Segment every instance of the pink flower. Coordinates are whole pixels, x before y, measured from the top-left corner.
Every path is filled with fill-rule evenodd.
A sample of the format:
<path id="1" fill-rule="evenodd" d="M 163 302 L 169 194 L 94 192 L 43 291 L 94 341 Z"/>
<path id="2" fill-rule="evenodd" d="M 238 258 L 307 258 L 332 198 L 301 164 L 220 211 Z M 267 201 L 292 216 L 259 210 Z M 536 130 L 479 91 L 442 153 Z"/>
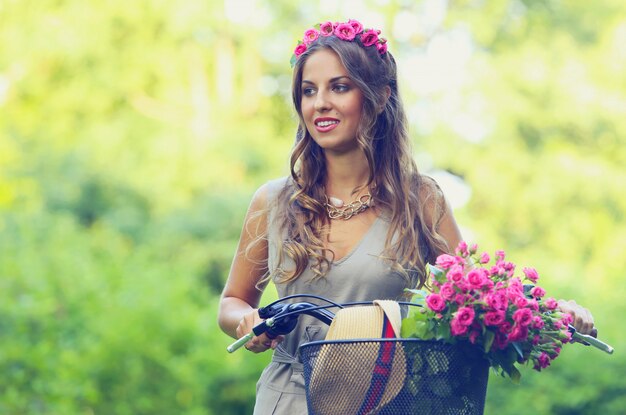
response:
<path id="1" fill-rule="evenodd" d="M 468 246 L 466 242 L 464 241 L 460 241 L 455 251 L 457 255 L 463 256 L 467 256 L 469 255 Z"/>
<path id="2" fill-rule="evenodd" d="M 469 253 L 472 255 L 476 253 L 478 249 L 478 245 L 475 243 L 469 247 Z"/>
<path id="3" fill-rule="evenodd" d="M 469 284 L 471 288 L 477 289 L 481 288 L 484 282 L 485 278 L 482 272 L 482 269 L 472 269 L 467 275 L 467 279 Z"/>
<path id="4" fill-rule="evenodd" d="M 447 274 L 447 278 L 450 282 L 457 283 L 462 280 L 464 276 L 463 267 L 457 264 L 454 264 L 449 270 Z"/>
<path id="5" fill-rule="evenodd" d="M 514 303 L 516 307 L 521 308 L 525 307 L 528 305 L 528 301 L 525 297 L 518 295 L 512 298 L 513 302 Z"/>
<path id="6" fill-rule="evenodd" d="M 354 28 L 350 23 L 339 23 L 335 28 L 334 34 L 339 38 L 346 41 L 353 41 L 357 33 Z"/>
<path id="7" fill-rule="evenodd" d="M 508 303 L 508 299 L 502 289 L 493 293 L 487 294 L 485 297 L 486 302 L 489 307 L 495 310 L 506 310 Z"/>
<path id="8" fill-rule="evenodd" d="M 462 324 L 457 318 L 453 318 L 450 324 L 450 330 L 452 335 L 455 336 L 460 336 L 464 335 L 468 332 L 468 328 L 467 326 Z"/>
<path id="9" fill-rule="evenodd" d="M 530 299 L 529 301 L 528 299 L 528 303 L 527 307 L 532 310 L 538 312 L 539 310 L 539 305 L 536 299 Z"/>
<path id="10" fill-rule="evenodd" d="M 459 305 L 463 305 L 464 304 L 466 299 L 465 295 L 458 293 L 455 297 L 454 302 Z"/>
<path id="11" fill-rule="evenodd" d="M 544 295 L 545 297 L 546 292 L 544 289 L 538 286 L 536 286 L 531 289 L 530 293 L 533 297 L 538 298 L 542 298 Z"/>
<path id="12" fill-rule="evenodd" d="M 495 256 L 498 261 L 504 260 L 505 256 L 505 252 L 503 250 L 499 250 L 495 252 Z"/>
<path id="13" fill-rule="evenodd" d="M 561 321 L 562 324 L 566 326 L 572 323 L 573 321 L 573 316 L 569 314 L 563 314 L 560 321 Z"/>
<path id="14" fill-rule="evenodd" d="M 558 306 L 558 305 L 557 301 L 553 298 L 550 297 L 550 298 L 545 299 L 543 302 L 546 307 L 550 310 L 555 310 Z"/>
<path id="15" fill-rule="evenodd" d="M 329 21 L 320 24 L 320 29 L 319 31 L 321 36 L 325 36 L 326 37 L 330 36 L 334 33 L 335 27 L 334 23 Z"/>
<path id="16" fill-rule="evenodd" d="M 350 24 L 353 28 L 355 32 L 355 34 L 358 34 L 362 32 L 363 31 L 363 27 L 361 23 L 358 21 L 353 19 L 349 19 L 348 24 Z"/>
<path id="17" fill-rule="evenodd" d="M 545 325 L 544 321 L 543 320 L 540 316 L 537 315 L 533 317 L 532 328 L 541 330 Z"/>
<path id="18" fill-rule="evenodd" d="M 493 340 L 492 348 L 498 349 L 501 350 L 505 349 L 508 345 L 508 341 L 507 336 L 506 334 L 499 331 L 495 333 L 494 342 Z"/>
<path id="19" fill-rule="evenodd" d="M 477 340 L 480 335 L 480 331 L 476 330 L 472 330 L 471 332 L 470 330 L 469 339 L 470 343 L 475 344 Z"/>
<path id="20" fill-rule="evenodd" d="M 440 289 L 439 294 L 446 300 L 451 300 L 455 297 L 456 293 L 456 291 L 451 283 L 447 283 L 443 284 Z"/>
<path id="21" fill-rule="evenodd" d="M 309 45 L 313 42 L 319 38 L 320 33 L 318 30 L 314 29 L 309 29 L 305 31 L 303 40 L 304 44 Z"/>
<path id="22" fill-rule="evenodd" d="M 547 368 L 550 364 L 550 359 L 547 353 L 543 352 L 542 352 L 537 359 L 533 368 L 539 371 L 539 370 Z"/>
<path id="23" fill-rule="evenodd" d="M 525 327 L 529 325 L 530 325 L 533 320 L 533 315 L 531 310 L 527 308 L 521 308 L 523 309 L 519 309 L 514 312 L 512 317 L 515 322 L 519 325 Z"/>
<path id="24" fill-rule="evenodd" d="M 429 294 L 426 298 L 426 303 L 429 308 L 434 311 L 437 312 L 443 311 L 446 306 L 445 300 L 438 294 L 432 293 L 434 294 Z"/>
<path id="25" fill-rule="evenodd" d="M 528 336 L 529 331 L 527 326 L 514 325 L 507 339 L 511 342 L 516 342 L 526 340 Z"/>
<path id="26" fill-rule="evenodd" d="M 488 253 L 487 252 L 483 252 L 480 257 L 479 260 L 479 261 L 481 264 L 485 264 L 489 262 L 490 261 L 490 257 Z"/>
<path id="27" fill-rule="evenodd" d="M 498 328 L 498 329 L 501 333 L 506 334 L 510 333 L 510 332 L 512 328 L 512 324 L 508 321 L 503 321 L 505 322 L 502 322 Z"/>
<path id="28" fill-rule="evenodd" d="M 361 40 L 362 44 L 366 47 L 372 46 L 378 42 L 378 33 L 376 30 L 370 29 L 362 34 L 361 36 Z"/>
<path id="29" fill-rule="evenodd" d="M 505 315 L 504 311 L 499 310 L 501 311 L 491 311 L 484 314 L 484 321 L 486 326 L 498 326 L 504 322 L 505 320 Z"/>
<path id="30" fill-rule="evenodd" d="M 534 284 L 536 284 L 539 278 L 539 276 L 537 272 L 534 268 L 526 267 L 523 270 L 523 272 L 528 280 L 529 280 Z"/>
<path id="31" fill-rule="evenodd" d="M 455 257 L 447 254 L 443 254 L 439 256 L 438 256 L 436 260 L 436 265 L 439 267 L 443 268 L 444 270 L 448 269 L 457 263 Z"/>
<path id="32" fill-rule="evenodd" d="M 294 51 L 295 56 L 297 57 L 299 56 L 307 50 L 307 45 L 303 43 L 301 43 L 297 45 Z"/>
<path id="33" fill-rule="evenodd" d="M 385 43 L 379 43 L 376 45 L 379 53 L 381 55 L 385 54 L 387 51 L 387 44 Z"/>
<path id="34" fill-rule="evenodd" d="M 471 325 L 474 320 L 475 314 L 475 312 L 473 308 L 469 307 L 462 307 L 458 309 L 458 310 L 455 317 L 459 322 L 461 324 L 467 326 Z"/>

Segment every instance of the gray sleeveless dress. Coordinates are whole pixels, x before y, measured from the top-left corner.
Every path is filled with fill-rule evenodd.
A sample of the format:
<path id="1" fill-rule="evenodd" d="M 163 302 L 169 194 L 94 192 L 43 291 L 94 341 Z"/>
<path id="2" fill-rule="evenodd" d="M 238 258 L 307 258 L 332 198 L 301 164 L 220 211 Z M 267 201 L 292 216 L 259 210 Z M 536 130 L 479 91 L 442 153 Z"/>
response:
<path id="1" fill-rule="evenodd" d="M 384 218 L 379 217 L 351 252 L 344 257 L 332 263 L 330 269 L 323 279 L 312 280 L 313 274 L 309 269 L 291 283 L 282 283 L 275 281 L 279 297 L 302 293 L 319 295 L 336 302 L 367 301 L 378 299 L 401 299 L 405 288 L 415 285 L 416 281 L 409 281 L 399 273 L 393 271 L 379 257 L 383 251 L 389 224 Z M 324 339 L 327 329 L 326 325 L 309 316 L 300 316 L 298 325 L 275 350 L 271 362 L 263 372 L 257 384 L 254 415 L 298 415 L 307 413 L 302 365 L 299 361 L 297 354 L 298 346 L 305 342 Z M 284 178 L 269 183 L 268 201 L 270 208 L 268 218 L 268 263 L 270 272 L 275 271 L 278 263 L 278 245 L 283 236 L 278 228 L 272 203 L 286 182 Z M 295 300 L 316 302 L 309 299 Z M 287 261 L 284 267 L 291 265 Z"/>

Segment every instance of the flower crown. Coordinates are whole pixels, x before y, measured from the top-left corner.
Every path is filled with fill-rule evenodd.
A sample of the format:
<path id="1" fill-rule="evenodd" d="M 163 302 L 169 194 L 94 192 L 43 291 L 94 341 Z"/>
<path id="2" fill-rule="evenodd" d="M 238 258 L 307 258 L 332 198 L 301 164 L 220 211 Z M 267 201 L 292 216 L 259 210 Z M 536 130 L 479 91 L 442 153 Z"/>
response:
<path id="1" fill-rule="evenodd" d="M 335 36 L 342 40 L 351 42 L 355 40 L 364 47 L 375 47 L 382 58 L 387 51 L 387 40 L 379 36 L 382 31 L 373 29 L 364 29 L 362 24 L 358 20 L 350 19 L 344 23 L 327 21 L 316 25 L 312 28 L 305 31 L 303 39 L 298 41 L 298 44 L 295 49 L 290 62 L 293 68 L 299 56 L 305 52 L 311 44 L 317 40 L 320 36 L 324 37 Z"/>

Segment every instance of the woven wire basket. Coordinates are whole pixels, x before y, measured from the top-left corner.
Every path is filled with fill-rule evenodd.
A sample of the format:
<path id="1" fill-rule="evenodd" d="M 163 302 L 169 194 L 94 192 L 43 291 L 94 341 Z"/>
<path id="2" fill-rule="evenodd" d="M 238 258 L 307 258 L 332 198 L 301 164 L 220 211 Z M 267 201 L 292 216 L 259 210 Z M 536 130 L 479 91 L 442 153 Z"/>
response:
<path id="1" fill-rule="evenodd" d="M 310 415 L 348 415 L 385 414 L 394 415 L 411 414 L 474 415 L 483 414 L 488 378 L 489 364 L 474 347 L 466 344 L 453 345 L 438 341 L 424 341 L 417 339 L 366 339 L 353 340 L 320 341 L 303 344 L 299 349 L 304 368 L 308 410 Z"/>

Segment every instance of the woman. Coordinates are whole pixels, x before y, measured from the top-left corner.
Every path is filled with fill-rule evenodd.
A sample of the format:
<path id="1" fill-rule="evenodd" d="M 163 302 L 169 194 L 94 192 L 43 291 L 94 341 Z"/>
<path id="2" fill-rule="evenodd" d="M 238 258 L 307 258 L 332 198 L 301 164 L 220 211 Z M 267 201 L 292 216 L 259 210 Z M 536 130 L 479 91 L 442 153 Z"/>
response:
<path id="1" fill-rule="evenodd" d="M 322 23 L 318 29 L 307 30 L 292 59 L 294 66 L 292 94 L 299 121 L 296 142 L 291 155 L 291 176 L 264 184 L 254 195 L 220 305 L 219 322 L 224 332 L 236 338 L 246 335 L 260 320 L 257 310 L 263 287 L 271 278 L 281 297 L 296 293 L 317 294 L 338 302 L 401 298 L 405 288 L 425 285 L 424 265 L 443 253 L 450 252 L 461 240 L 461 235 L 449 205 L 435 182 L 419 173 L 412 157 L 405 113 L 398 93 L 396 63 L 379 31 L 365 28 L 358 22 L 351 20 L 346 23 Z M 324 338 L 325 328 L 311 318 L 301 317 L 297 328 L 284 338 L 270 339 L 263 335 L 253 338 L 245 347 L 256 354 L 274 348 L 273 358 L 258 382 L 255 414 L 307 414 L 301 365 L 294 357 L 301 342 Z M 590 313 L 573 303 L 563 303 L 562 308 L 576 315 L 575 323 L 581 332 L 589 332 L 593 324 Z"/>

